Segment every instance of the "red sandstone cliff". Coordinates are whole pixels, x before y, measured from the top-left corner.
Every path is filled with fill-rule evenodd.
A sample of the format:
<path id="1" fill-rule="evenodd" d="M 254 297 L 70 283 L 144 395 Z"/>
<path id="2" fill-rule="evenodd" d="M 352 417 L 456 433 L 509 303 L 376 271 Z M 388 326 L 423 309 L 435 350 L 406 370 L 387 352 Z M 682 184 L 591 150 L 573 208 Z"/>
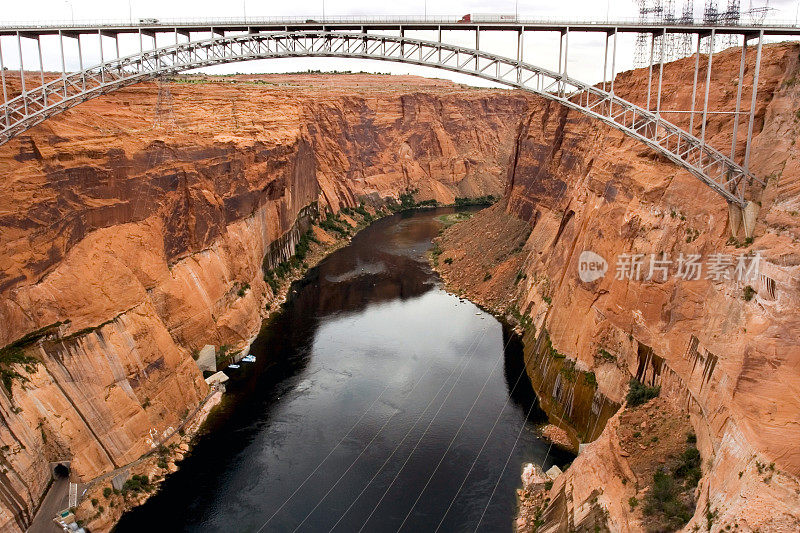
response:
<path id="1" fill-rule="evenodd" d="M 451 202 L 455 196 L 499 195 L 519 122 L 529 109 L 527 96 L 500 91 L 464 90 L 453 84 L 415 78 L 340 76 L 249 76 L 234 80 L 186 78 L 166 85 L 159 101 L 157 84 L 142 84 L 91 101 L 46 122 L 0 148 L 0 325 L 0 348 L 35 333 L 22 345 L 35 364 L 0 363 L 6 371 L 19 373 L 0 392 L 0 439 L 3 467 L 0 477 L 0 530 L 24 529 L 50 478 L 49 461 L 70 460 L 76 479 L 88 480 L 135 459 L 151 448 L 151 442 L 179 423 L 209 392 L 190 352 L 206 344 L 244 346 L 255 335 L 274 295 L 262 278 L 261 261 L 278 239 L 290 230 L 301 208 L 317 202 L 322 210 L 397 195 L 410 186 L 419 189 L 418 197 Z"/>
<path id="2" fill-rule="evenodd" d="M 596 374 L 602 394 L 621 402 L 629 375 L 638 373 L 639 345 L 651 347 L 663 365 L 645 368 L 643 379 L 661 383 L 667 400 L 690 413 L 705 463 L 699 498 L 719 512 L 722 525 L 743 514 L 749 528 L 764 527 L 780 516 L 797 517 L 797 494 L 790 492 L 798 472 L 798 391 L 797 254 L 798 169 L 796 149 L 797 47 L 785 45 L 766 49 L 759 98 L 754 170 L 769 179 L 754 245 L 767 259 L 766 275 L 776 283 L 774 300 L 761 286 L 754 301 L 743 302 L 740 287 L 730 283 L 625 283 L 608 277 L 588 287 L 575 278 L 576 251 L 590 248 L 608 257 L 623 251 L 717 251 L 728 241 L 726 205 L 693 177 L 657 157 L 645 147 L 578 114 L 516 92 L 469 89 L 422 79 L 355 76 L 254 76 L 169 83 L 156 121 L 157 85 L 139 85 L 81 105 L 0 148 L 0 245 L 0 347 L 50 325 L 50 330 L 25 351 L 40 361 L 26 373 L 23 365 L 10 365 L 28 380 L 12 379 L 13 396 L 0 389 L 0 440 L 4 446 L 0 522 L 11 530 L 24 525 L 49 479 L 48 461 L 71 458 L 76 475 L 86 480 L 147 452 L 152 429 L 157 435 L 178 423 L 208 392 L 189 351 L 205 344 L 247 344 L 273 296 L 261 277 L 261 259 L 308 203 L 333 208 L 418 187 L 420 199 L 507 192 L 504 203 L 448 231 L 441 245 L 456 258 L 444 276 L 500 310 L 512 304 L 549 328 L 554 346 Z M 569 519 L 579 524 L 600 480 L 607 480 L 607 491 L 600 500 L 616 529 L 635 528 L 620 504 L 631 489 L 609 458 L 615 420 L 552 489 L 570 497 Z M 685 107 L 692 63 L 688 59 L 666 66 L 665 106 Z M 738 63 L 734 52 L 715 57 L 715 106 L 730 105 Z M 647 81 L 642 72 L 620 74 L 615 89 L 622 95 L 640 93 Z M 767 485 L 755 473 L 757 461 L 775 462 L 787 478 Z M 715 119 L 707 134 L 721 149 L 729 143 L 729 124 Z M 617 354 L 615 365 L 595 358 L 599 346 Z M 241 297 L 236 289 L 245 282 L 251 287 Z M 764 516 L 767 505 L 780 511 Z"/>
<path id="3" fill-rule="evenodd" d="M 797 44 L 782 44 L 765 49 L 751 168 L 769 182 L 760 197 L 762 208 L 752 245 L 731 243 L 726 204 L 699 181 L 618 132 L 552 103 L 538 101 L 519 135 L 504 202 L 445 233 L 439 245 L 453 262 L 440 267 L 451 286 L 503 312 L 512 306 L 530 315 L 538 333 L 545 326 L 556 349 L 576 361 L 578 369 L 593 371 L 603 396 L 622 403 L 631 376 L 661 387 L 661 395 L 681 413 L 689 413 L 703 459 L 696 512 L 686 528 L 717 531 L 728 526 L 747 531 L 796 531 L 800 525 L 800 330 L 800 244 L 800 159 L 795 143 L 800 134 L 796 111 L 800 97 Z M 617 531 L 637 531 L 648 527 L 645 517 L 629 508 L 629 497 L 641 497 L 651 480 L 636 477 L 627 454 L 621 453 L 615 417 L 598 440 L 589 446 L 555 483 L 541 529 L 549 531 L 599 527 Z M 733 280 L 615 280 L 614 257 L 624 253 L 667 253 L 673 259 L 681 253 L 757 253 L 762 254 L 761 277 L 750 283 L 757 292 L 750 301 L 743 297 L 744 284 Z M 715 57 L 712 109 L 731 109 L 735 101 L 739 51 L 730 50 Z M 665 108 L 689 109 L 693 60 L 688 58 L 665 66 Z M 585 284 L 578 279 L 577 260 L 582 250 L 591 250 L 610 260 L 610 272 L 600 280 Z M 615 84 L 616 93 L 634 100 L 646 90 L 647 71 L 622 73 Z M 731 120 L 713 118 L 706 133 L 714 146 L 730 152 Z M 558 404 L 559 390 L 539 391 L 561 412 L 570 412 L 570 405 Z M 503 245 L 501 236 L 515 231 L 525 246 Z M 531 355 L 527 363 L 532 376 L 542 372 Z M 779 476 L 764 475 L 762 466 L 772 464 Z M 524 231 L 516 227 L 521 219 L 529 225 Z"/>

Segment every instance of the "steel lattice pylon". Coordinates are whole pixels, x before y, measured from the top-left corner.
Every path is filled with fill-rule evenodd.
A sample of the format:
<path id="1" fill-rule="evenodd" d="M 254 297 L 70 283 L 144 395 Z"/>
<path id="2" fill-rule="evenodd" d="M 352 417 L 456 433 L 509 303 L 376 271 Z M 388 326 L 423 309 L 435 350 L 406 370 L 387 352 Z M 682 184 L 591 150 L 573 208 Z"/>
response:
<path id="1" fill-rule="evenodd" d="M 4 122 L 0 135 L 0 144 L 52 116 L 91 98 L 143 81 L 188 70 L 224 63 L 257 59 L 295 57 L 338 57 L 385 60 L 433 67 L 470 75 L 529 91 L 591 116 L 639 140 L 690 172 L 732 204 L 743 207 L 747 204 L 744 195 L 746 181 L 757 179 L 729 158 L 692 135 L 659 116 L 600 88 L 579 81 L 562 74 L 518 60 L 460 46 L 405 37 L 341 31 L 291 31 L 218 37 L 176 44 L 109 61 L 75 73 L 68 73 L 9 100 L 0 110 L 0 120 Z"/>

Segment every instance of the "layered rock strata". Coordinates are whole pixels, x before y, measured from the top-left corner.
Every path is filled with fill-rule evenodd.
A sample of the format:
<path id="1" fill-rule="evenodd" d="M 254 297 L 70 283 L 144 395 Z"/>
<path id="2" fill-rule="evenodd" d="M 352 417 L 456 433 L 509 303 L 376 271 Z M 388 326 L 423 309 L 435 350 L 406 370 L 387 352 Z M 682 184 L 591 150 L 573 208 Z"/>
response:
<path id="1" fill-rule="evenodd" d="M 381 200 L 415 188 L 418 196 L 450 203 L 455 197 L 499 194 L 519 123 L 531 102 L 525 95 L 493 90 L 466 90 L 444 81 L 337 74 L 333 76 L 256 76 L 233 78 L 180 78 L 167 83 L 137 85 L 85 103 L 34 128 L 0 148 L 0 311 L 3 381 L 0 403 L 3 472 L 0 479 L 0 525 L 10 531 L 25 529 L 51 477 L 50 462 L 70 461 L 73 481 L 87 481 L 138 459 L 194 409 L 210 392 L 191 354 L 206 345 L 246 348 L 276 298 L 263 276 L 263 266 L 271 268 L 292 254 L 310 210 L 322 212 Z"/>
<path id="2" fill-rule="evenodd" d="M 631 377 L 660 388 L 662 397 L 690 418 L 703 459 L 696 511 L 686 528 L 717 529 L 738 524 L 740 530 L 783 531 L 800 527 L 800 498 L 796 481 L 800 471 L 800 321 L 796 310 L 800 304 L 800 207 L 800 170 L 795 143 L 800 135 L 797 44 L 768 46 L 757 97 L 751 169 L 768 184 L 749 193 L 762 205 L 753 242 L 731 233 L 726 203 L 688 174 L 618 132 L 551 103 L 538 102 L 518 136 L 503 203 L 448 230 L 440 240 L 441 258 L 453 257 L 451 265 L 440 261 L 440 269 L 451 287 L 506 314 L 530 317 L 537 340 L 546 332 L 556 355 L 572 361 L 575 372 L 593 375 L 599 397 L 621 404 Z M 615 478 L 614 424 L 585 450 L 550 494 L 552 502 L 568 500 L 563 519 L 539 524 L 543 531 L 581 525 L 588 508 L 601 506 L 611 530 L 636 531 L 638 526 L 621 515 L 624 492 L 605 480 Z M 714 57 L 712 109 L 731 109 L 735 103 L 739 50 L 731 49 Z M 665 65 L 666 109 L 690 108 L 693 58 Z M 700 254 L 707 270 L 715 254 L 729 255 L 734 263 L 719 280 L 704 269 L 699 279 L 683 279 L 676 274 L 679 255 Z M 576 435 L 583 430 L 559 414 L 571 412 L 574 397 L 562 381 L 538 391 L 554 408 L 553 419 Z M 638 101 L 646 94 L 647 71 L 622 73 L 614 86 L 619 95 Z M 582 251 L 592 251 L 609 261 L 607 275 L 587 283 L 577 275 Z M 731 150 L 732 120 L 714 114 L 705 132 L 713 145 Z M 740 254 L 761 256 L 759 275 L 745 281 L 736 280 L 735 265 Z M 527 343 L 526 353 L 533 382 L 540 381 L 551 358 L 540 358 L 534 341 Z M 640 279 L 630 279 L 617 260 L 625 254 L 645 254 Z M 673 261 L 665 277 L 658 270 L 648 280 L 651 254 Z M 525 241 L 496 250 L 484 240 L 499 244 L 510 231 Z M 762 465 L 770 465 L 780 476 L 766 476 Z M 676 116 L 675 121 L 688 127 L 688 117 Z M 634 480 L 644 489 L 653 479 Z M 741 137 L 735 151 L 742 156 Z M 565 381 L 569 390 L 579 382 Z"/>

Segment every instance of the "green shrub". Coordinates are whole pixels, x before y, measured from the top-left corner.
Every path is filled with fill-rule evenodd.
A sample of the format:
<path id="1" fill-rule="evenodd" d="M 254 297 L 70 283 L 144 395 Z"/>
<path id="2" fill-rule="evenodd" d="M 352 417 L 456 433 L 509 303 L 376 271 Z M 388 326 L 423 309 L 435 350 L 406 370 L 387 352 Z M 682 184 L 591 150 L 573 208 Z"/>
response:
<path id="1" fill-rule="evenodd" d="M 629 407 L 635 407 L 643 404 L 658 396 L 660 392 L 660 387 L 650 387 L 640 382 L 636 379 L 631 379 L 629 383 L 629 390 L 626 397 L 626 400 Z"/>
<path id="2" fill-rule="evenodd" d="M 438 266 L 438 261 L 439 257 L 443 252 L 443 251 L 437 242 L 434 242 L 430 252 L 431 254 L 432 261 L 434 265 L 434 266 Z"/>
<path id="3" fill-rule="evenodd" d="M 701 458 L 699 450 L 693 446 L 684 451 L 681 455 L 679 463 L 674 470 L 675 477 L 685 480 L 686 484 L 692 488 L 696 487 L 702 475 L 701 468 Z"/>
<path id="4" fill-rule="evenodd" d="M 517 322 L 523 329 L 527 331 L 533 327 L 533 323 L 532 319 L 529 315 L 525 314 L 523 315 L 516 306 L 512 304 L 509 308 L 508 312 Z"/>
<path id="5" fill-rule="evenodd" d="M 30 374 L 36 371 L 35 366 L 39 360 L 25 354 L 24 349 L 43 337 L 54 332 L 55 328 L 61 325 L 61 322 L 50 325 L 28 334 L 4 347 L 0 348 L 0 378 L 10 398 L 13 393 L 12 388 L 14 379 L 24 383 L 29 380 L 11 367 L 16 364 L 23 365 L 26 372 Z"/>
<path id="6" fill-rule="evenodd" d="M 449 265 L 453 263 L 453 258 L 449 258 L 449 257 L 445 259 L 444 258 L 444 263 Z"/>
<path id="7" fill-rule="evenodd" d="M 105 487 L 103 490 L 103 495 L 106 499 L 110 498 L 113 493 L 113 491 L 111 487 Z"/>
<path id="8" fill-rule="evenodd" d="M 631 511 L 632 511 L 638 506 L 639 502 L 637 498 L 635 496 L 631 496 L 628 501 Z"/>
<path id="9" fill-rule="evenodd" d="M 407 190 L 399 195 L 400 206 L 400 210 L 406 210 L 417 206 L 414 196 L 418 191 L 418 189 L 405 189 Z"/>
<path id="10" fill-rule="evenodd" d="M 599 355 L 602 360 L 608 362 L 616 362 L 617 359 L 615 355 L 612 354 L 606 350 L 602 348 L 600 348 L 598 352 Z"/>
<path id="11" fill-rule="evenodd" d="M 667 523 L 670 530 L 678 530 L 689 521 L 693 514 L 693 510 L 681 497 L 681 488 L 670 475 L 659 469 L 654 475 L 652 487 L 647 495 L 644 510 L 645 515 L 657 515 Z"/>
<path id="12" fill-rule="evenodd" d="M 307 230 L 300 238 L 298 242 L 295 247 L 294 257 L 301 261 L 305 260 L 310 249 L 311 242 L 316 243 L 320 242 L 314 237 L 312 230 Z"/>
<path id="13" fill-rule="evenodd" d="M 427 200 L 421 201 L 416 204 L 417 207 L 434 207 L 438 206 L 438 201 L 435 199 L 431 199 Z"/>
<path id="14" fill-rule="evenodd" d="M 123 483 L 122 493 L 132 492 L 137 493 L 152 490 L 148 476 L 144 475 L 133 475 L 130 479 L 126 480 L 124 484 Z"/>
<path id="15" fill-rule="evenodd" d="M 454 204 L 457 207 L 477 206 L 481 206 L 492 205 L 499 199 L 493 195 L 487 195 L 485 196 L 475 197 L 471 198 L 467 197 L 456 197 Z"/>
<path id="16" fill-rule="evenodd" d="M 264 281 L 269 285 L 271 289 L 273 294 L 276 294 L 279 288 L 279 284 L 277 280 L 273 271 L 271 270 L 267 270 L 264 275 Z"/>
<path id="17" fill-rule="evenodd" d="M 245 283 L 241 284 L 237 292 L 237 294 L 240 298 L 243 297 L 250 288 L 250 287 L 249 283 L 245 282 Z"/>
<path id="18" fill-rule="evenodd" d="M 745 301 L 751 301 L 753 297 L 756 293 L 752 286 L 748 285 L 744 287 L 742 296 Z"/>
<path id="19" fill-rule="evenodd" d="M 345 228 L 339 224 L 338 217 L 332 214 L 333 213 L 328 213 L 327 217 L 319 222 L 319 225 L 322 229 L 336 233 L 337 233 L 341 236 L 346 236 L 350 232 Z"/>
<path id="20" fill-rule="evenodd" d="M 559 359 L 564 359 L 566 356 L 558 351 L 553 347 L 551 339 L 550 340 L 549 335 L 545 331 L 546 339 L 545 350 L 552 358 Z"/>
<path id="21" fill-rule="evenodd" d="M 567 359 L 564 362 L 560 372 L 564 379 L 572 383 L 576 381 L 577 372 L 575 368 L 575 361 Z"/>

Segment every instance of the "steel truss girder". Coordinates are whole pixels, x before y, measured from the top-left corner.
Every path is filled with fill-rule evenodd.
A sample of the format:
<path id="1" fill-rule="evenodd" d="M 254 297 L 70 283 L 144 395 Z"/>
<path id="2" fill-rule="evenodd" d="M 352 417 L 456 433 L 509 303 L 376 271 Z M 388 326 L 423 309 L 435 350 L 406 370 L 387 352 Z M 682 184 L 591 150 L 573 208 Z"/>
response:
<path id="1" fill-rule="evenodd" d="M 729 202 L 744 207 L 746 203 L 744 185 L 748 181 L 762 182 L 719 151 L 659 116 L 613 94 L 562 74 L 514 59 L 460 46 L 405 37 L 338 31 L 293 31 L 266 33 L 251 33 L 179 43 L 108 61 L 79 72 L 69 73 L 15 97 L 0 107 L 0 116 L 8 118 L 0 130 L 0 144 L 54 115 L 89 99 L 130 85 L 161 76 L 223 63 L 256 59 L 300 57 L 343 57 L 401 62 L 437 68 L 474 76 L 531 92 L 597 119 L 644 143 L 673 162 L 685 168 Z"/>

